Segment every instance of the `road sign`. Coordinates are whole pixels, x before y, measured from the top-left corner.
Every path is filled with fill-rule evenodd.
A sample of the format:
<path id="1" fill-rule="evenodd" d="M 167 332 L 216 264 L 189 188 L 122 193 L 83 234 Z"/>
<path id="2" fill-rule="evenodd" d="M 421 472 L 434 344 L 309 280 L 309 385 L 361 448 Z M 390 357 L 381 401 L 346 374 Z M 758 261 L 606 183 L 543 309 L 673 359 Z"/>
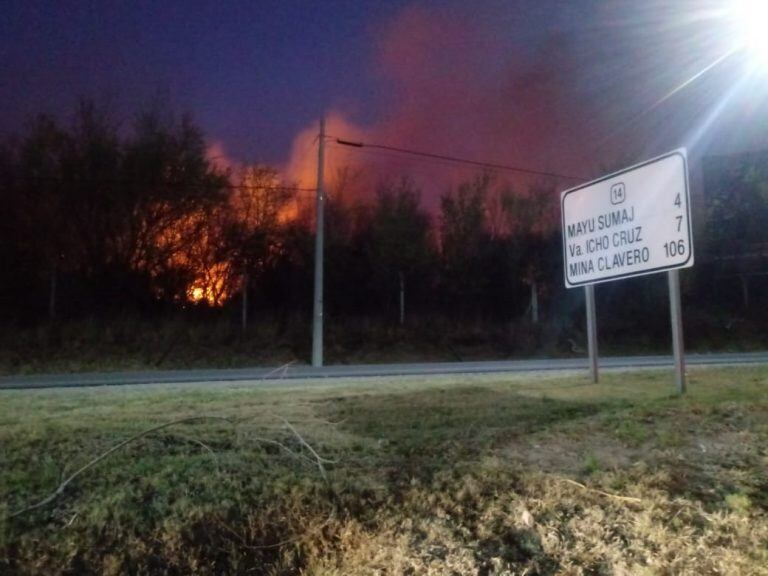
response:
<path id="1" fill-rule="evenodd" d="M 694 262 L 691 223 L 686 150 L 680 149 L 580 186 L 564 191 L 561 196 L 565 281 L 568 288 L 691 266 Z"/>

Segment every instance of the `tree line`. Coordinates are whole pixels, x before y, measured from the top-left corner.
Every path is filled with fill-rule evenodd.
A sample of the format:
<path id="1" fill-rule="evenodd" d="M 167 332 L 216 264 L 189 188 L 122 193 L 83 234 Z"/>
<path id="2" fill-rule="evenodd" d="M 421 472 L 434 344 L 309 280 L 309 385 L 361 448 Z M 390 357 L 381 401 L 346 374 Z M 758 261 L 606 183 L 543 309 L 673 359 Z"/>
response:
<path id="1" fill-rule="evenodd" d="M 139 113 L 129 124 L 121 124 L 93 103 L 82 102 L 68 125 L 44 115 L 32 120 L 22 134 L 5 139 L 0 146 L 0 248 L 5 280 L 0 299 L 0 316 L 4 322 L 37 323 L 90 315 L 184 313 L 202 309 L 232 311 L 245 322 L 266 315 L 304 315 L 309 322 L 312 302 L 314 207 L 311 191 L 299 189 L 268 165 L 251 165 L 235 172 L 219 168 L 207 157 L 204 134 L 190 117 L 153 109 Z M 425 210 L 416 181 L 403 175 L 383 178 L 362 192 L 347 174 L 338 174 L 328 193 L 326 212 L 326 261 L 325 308 L 330 317 L 369 317 L 396 325 L 422 321 L 436 315 L 495 323 L 552 319 L 571 324 L 580 310 L 581 295 L 563 288 L 558 192 L 554 182 L 541 180 L 524 186 L 483 172 L 442 193 L 435 213 Z M 683 282 L 687 297 L 702 311 L 737 313 L 745 307 L 764 307 L 768 164 L 765 153 L 728 159 L 714 159 L 705 165 L 706 223 L 697 229 L 697 266 Z M 664 294 L 651 279 L 600 286 L 598 305 L 613 310 L 611 323 L 652 322 L 664 331 Z M 748 263 L 738 249 L 747 238 L 753 248 Z M 722 279 L 713 291 L 710 278 Z"/>
<path id="2" fill-rule="evenodd" d="M 219 168 L 207 158 L 204 135 L 190 118 L 153 110 L 140 113 L 127 128 L 92 103 L 83 102 L 68 126 L 46 115 L 33 120 L 23 134 L 5 140 L 0 148 L 0 201 L 5 215 L 0 219 L 0 243 L 6 276 L 1 309 L 5 319 L 43 319 L 111 311 L 155 311 L 159 309 L 233 305 L 247 295 L 249 308 L 279 311 L 307 310 L 311 304 L 314 224 L 312 203 L 270 166 L 251 165 L 236 174 Z M 422 206 L 420 189 L 407 176 L 382 180 L 360 200 L 349 200 L 344 177 L 328 192 L 326 253 L 327 305 L 330 313 L 383 315 L 403 323 L 406 315 L 445 311 L 462 315 L 538 313 L 540 303 L 553 289 L 558 278 L 559 245 L 552 217 L 556 212 L 556 190 L 544 184 L 521 192 L 487 174 L 480 174 L 441 196 L 439 214 L 429 214 Z"/>

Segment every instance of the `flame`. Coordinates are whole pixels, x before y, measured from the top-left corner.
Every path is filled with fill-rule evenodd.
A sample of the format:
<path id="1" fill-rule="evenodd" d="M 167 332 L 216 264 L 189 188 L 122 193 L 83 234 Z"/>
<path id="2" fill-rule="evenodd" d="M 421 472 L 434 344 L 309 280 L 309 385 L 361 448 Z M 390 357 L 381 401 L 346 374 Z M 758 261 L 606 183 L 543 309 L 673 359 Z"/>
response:
<path id="1" fill-rule="evenodd" d="M 438 212 L 440 196 L 477 175 L 478 168 L 435 163 L 373 149 L 341 147 L 335 138 L 372 144 L 390 144 L 418 150 L 433 151 L 475 159 L 548 169 L 550 158 L 558 158 L 558 168 L 568 170 L 567 152 L 581 148 L 561 144 L 563 126 L 572 127 L 568 119 L 591 116 L 561 112 L 573 112 L 571 102 L 560 101 L 560 84 L 534 74 L 551 55 L 541 52 L 530 66 L 520 61 L 487 33 L 486 25 L 464 10 L 409 8 L 399 11 L 383 29 L 380 41 L 376 44 L 371 68 L 389 87 L 381 101 L 378 121 L 361 124 L 335 108 L 326 112 L 325 188 L 331 201 L 349 206 L 371 200 L 380 182 L 404 175 L 414 175 L 427 211 Z M 278 172 L 254 171 L 230 161 L 221 143 L 212 143 L 208 155 L 244 186 L 231 196 L 228 208 L 245 229 L 253 229 L 267 222 L 280 227 L 297 221 L 313 226 L 313 193 L 317 180 L 319 122 L 315 119 L 295 136 L 288 159 Z M 220 303 L 232 296 L 234 271 L 211 262 L 198 271 L 186 294 L 189 301 Z M 271 201 L 281 185 L 304 190 L 277 202 Z M 503 174 L 502 179 L 515 182 L 514 188 L 522 193 L 530 183 L 515 175 Z M 560 112 L 553 120 L 553 110 Z"/>
<path id="2" fill-rule="evenodd" d="M 187 291 L 187 296 L 190 301 L 197 303 L 201 301 L 205 298 L 206 292 L 205 288 L 201 286 L 193 286 L 195 285 L 189 287 Z"/>
<path id="3" fill-rule="evenodd" d="M 146 245 L 151 246 L 137 256 L 134 262 L 136 268 L 147 272 L 156 280 L 170 269 L 185 275 L 192 273 L 192 277 L 184 289 L 183 296 L 166 291 L 176 289 L 161 282 L 156 288 L 157 297 L 169 296 L 195 303 L 205 302 L 212 306 L 221 306 L 236 289 L 234 285 L 235 279 L 229 263 L 220 259 L 217 250 L 221 240 L 216 227 L 226 222 L 226 214 L 221 208 L 210 210 L 201 209 L 182 215 L 174 215 L 174 210 L 167 204 L 159 203 L 150 210 L 156 220 L 165 223 L 158 230 L 146 230 Z"/>
<path id="4" fill-rule="evenodd" d="M 188 302 L 218 307 L 222 306 L 241 289 L 240 270 L 236 270 L 230 255 L 221 253 L 222 233 L 229 229 L 244 235 L 243 242 L 247 244 L 249 236 L 266 231 L 268 236 L 282 227 L 296 220 L 300 214 L 299 198 L 294 194 L 291 187 L 283 185 L 277 171 L 269 167 L 257 166 L 245 166 L 238 169 L 240 179 L 239 184 L 231 189 L 226 203 L 212 211 L 199 210 L 173 220 L 153 239 L 157 252 L 170 254 L 162 268 L 173 268 L 194 274 L 185 289 L 184 297 Z M 263 266 L 264 261 L 277 255 L 274 247 L 268 246 L 268 254 L 251 256 L 250 268 Z M 151 271 L 152 267 L 145 263 L 145 267 Z"/>
<path id="5" fill-rule="evenodd" d="M 231 287 L 228 282 L 232 275 L 231 265 L 227 262 L 218 262 L 209 268 L 198 272 L 198 275 L 188 287 L 186 293 L 187 300 L 193 303 L 206 303 L 210 306 L 221 306 L 231 295 Z"/>

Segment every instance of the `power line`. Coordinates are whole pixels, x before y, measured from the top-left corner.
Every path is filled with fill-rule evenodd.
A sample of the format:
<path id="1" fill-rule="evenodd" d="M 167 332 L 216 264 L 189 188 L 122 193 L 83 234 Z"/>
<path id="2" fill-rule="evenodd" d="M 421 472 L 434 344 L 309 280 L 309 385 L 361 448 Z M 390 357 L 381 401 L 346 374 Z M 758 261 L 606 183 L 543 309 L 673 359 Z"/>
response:
<path id="1" fill-rule="evenodd" d="M 473 168 L 454 162 L 432 158 L 412 157 L 407 157 L 401 153 L 355 147 L 353 150 L 344 145 L 339 145 L 334 142 L 330 142 L 330 147 L 336 150 L 350 154 L 364 155 L 378 159 L 394 159 L 400 162 L 421 162 L 428 163 L 432 165 L 444 166 L 456 170 L 464 170 Z"/>
<path id="2" fill-rule="evenodd" d="M 502 170 L 533 175 L 551 177 L 576 181 L 585 181 L 589 179 L 584 177 L 530 169 L 514 166 L 468 159 L 452 156 L 386 145 L 380 144 L 373 144 L 347 140 L 340 138 L 335 138 L 336 143 L 345 146 L 356 148 L 367 148 L 417 156 L 443 161 L 469 165 L 496 170 Z"/>

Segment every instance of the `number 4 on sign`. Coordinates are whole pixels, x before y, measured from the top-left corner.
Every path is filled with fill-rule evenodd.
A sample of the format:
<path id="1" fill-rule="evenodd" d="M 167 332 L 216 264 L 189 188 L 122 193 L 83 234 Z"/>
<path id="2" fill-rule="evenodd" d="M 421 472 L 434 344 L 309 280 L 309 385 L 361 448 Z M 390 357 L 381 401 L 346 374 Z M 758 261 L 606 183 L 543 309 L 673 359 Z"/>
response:
<path id="1" fill-rule="evenodd" d="M 679 192 L 676 196 L 674 203 L 676 207 L 681 207 L 681 198 Z"/>

